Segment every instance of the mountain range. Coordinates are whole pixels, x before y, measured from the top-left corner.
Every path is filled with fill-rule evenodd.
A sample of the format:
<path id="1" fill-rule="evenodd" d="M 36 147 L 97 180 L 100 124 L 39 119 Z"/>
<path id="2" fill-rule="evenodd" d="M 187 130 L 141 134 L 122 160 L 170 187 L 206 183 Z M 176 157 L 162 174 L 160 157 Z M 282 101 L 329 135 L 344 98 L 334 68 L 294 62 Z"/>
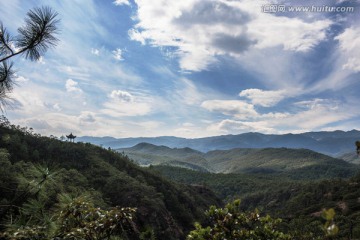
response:
<path id="1" fill-rule="evenodd" d="M 296 134 L 281 134 L 283 135 L 257 133 L 253 132 L 236 135 L 226 135 L 202 138 L 189 139 L 169 136 L 157 137 L 124 138 L 102 137 L 87 137 L 89 136 L 79 137 L 77 140 L 81 142 L 88 142 L 108 148 L 109 147 L 113 149 L 128 148 L 144 142 L 160 146 L 166 146 L 172 148 L 184 148 L 188 147 L 201 152 L 208 152 L 214 150 L 227 150 L 237 148 L 282 148 L 307 149 L 335 157 L 338 157 L 355 151 L 354 142 L 360 139 L 360 131 L 356 130 L 346 131 L 333 131 L 311 132 Z"/>
<path id="2" fill-rule="evenodd" d="M 358 166 L 340 159 L 334 158 L 311 150 L 305 149 L 273 148 L 238 148 L 227 150 L 216 150 L 205 153 L 189 148 L 171 148 L 164 146 L 158 146 L 147 143 L 140 143 L 133 147 L 118 149 L 121 152 L 140 165 L 163 165 L 181 167 L 204 172 L 221 173 L 252 173 L 275 174 L 284 174 L 306 178 L 339 177 L 347 177 L 353 175 L 358 168 Z"/>

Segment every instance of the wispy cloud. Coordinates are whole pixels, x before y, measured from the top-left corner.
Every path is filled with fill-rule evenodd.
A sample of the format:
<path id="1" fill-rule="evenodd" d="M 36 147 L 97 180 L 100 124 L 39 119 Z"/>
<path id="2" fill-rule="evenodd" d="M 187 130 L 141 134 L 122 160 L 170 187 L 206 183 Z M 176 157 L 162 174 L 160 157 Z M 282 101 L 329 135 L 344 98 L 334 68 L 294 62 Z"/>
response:
<path id="1" fill-rule="evenodd" d="M 225 115 L 228 115 L 233 116 L 238 119 L 246 119 L 253 118 L 258 116 L 258 114 L 254 108 L 254 106 L 243 101 L 235 100 L 207 100 L 209 101 L 205 101 L 200 105 L 204 108 L 212 112 L 219 112 Z"/>
<path id="2" fill-rule="evenodd" d="M 103 108 L 100 112 L 114 118 L 119 117 L 142 116 L 146 115 L 152 112 L 153 108 L 151 104 L 153 100 L 148 96 L 140 96 L 136 97 L 131 93 L 125 91 L 119 90 L 113 90 L 109 95 L 108 101 L 103 104 Z"/>

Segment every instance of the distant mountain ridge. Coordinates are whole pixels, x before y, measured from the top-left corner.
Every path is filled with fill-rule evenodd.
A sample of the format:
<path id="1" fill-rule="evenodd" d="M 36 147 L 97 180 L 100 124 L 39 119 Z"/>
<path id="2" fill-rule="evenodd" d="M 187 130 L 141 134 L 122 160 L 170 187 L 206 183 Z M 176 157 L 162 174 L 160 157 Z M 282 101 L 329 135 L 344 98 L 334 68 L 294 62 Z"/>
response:
<path id="1" fill-rule="evenodd" d="M 345 177 L 352 176 L 359 167 L 348 162 L 306 149 L 272 148 L 255 149 L 247 148 L 237 148 L 229 150 L 216 150 L 205 153 L 189 148 L 171 148 L 164 146 L 158 146 L 147 143 L 141 143 L 130 148 L 125 148 L 117 150 L 124 153 L 131 159 L 141 165 L 165 165 L 186 168 L 204 172 L 223 173 L 242 173 L 287 174 L 296 175 L 300 177 L 314 177 L 318 178 L 329 177 Z"/>
<path id="2" fill-rule="evenodd" d="M 183 148 L 188 147 L 198 151 L 205 152 L 216 150 L 227 150 L 237 148 L 282 148 L 307 149 L 332 156 L 339 156 L 354 151 L 354 145 L 355 141 L 360 140 L 360 131 L 357 130 L 345 131 L 336 130 L 338 131 L 320 132 L 310 132 L 298 134 L 284 134 L 280 135 L 272 134 L 265 134 L 253 132 L 245 133 L 237 135 L 228 135 L 190 139 L 169 136 L 157 137 L 123 138 L 101 137 L 78 137 L 77 141 L 88 142 L 112 149 L 127 148 L 134 146 L 140 143 L 148 143 L 160 146 L 160 145 L 172 148 Z"/>

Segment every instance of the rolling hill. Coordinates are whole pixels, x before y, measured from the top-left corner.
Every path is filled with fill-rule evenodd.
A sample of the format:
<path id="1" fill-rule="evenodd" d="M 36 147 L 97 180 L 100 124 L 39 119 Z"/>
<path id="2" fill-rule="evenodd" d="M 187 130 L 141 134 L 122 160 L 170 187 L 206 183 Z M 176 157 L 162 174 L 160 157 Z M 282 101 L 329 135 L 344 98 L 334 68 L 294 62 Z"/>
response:
<path id="1" fill-rule="evenodd" d="M 139 164 L 144 166 L 151 165 L 167 165 L 183 167 L 192 169 L 200 171 L 211 171 L 212 169 L 207 161 L 203 156 L 203 153 L 189 148 L 171 148 L 164 146 L 157 146 L 152 144 L 146 143 L 140 143 L 133 147 L 129 148 L 119 149 L 118 151 L 122 152 L 130 158 Z"/>
<path id="2" fill-rule="evenodd" d="M 141 165 L 159 165 L 178 166 L 195 170 L 218 173 L 274 173 L 282 174 L 286 173 L 295 176 L 301 177 L 301 175 L 312 178 L 323 177 L 347 177 L 353 175 L 358 166 L 348 163 L 343 160 L 335 158 L 306 149 L 271 148 L 257 149 L 246 148 L 246 149 L 239 148 L 228 150 L 217 150 L 204 153 L 188 148 L 171 148 L 164 146 L 158 146 L 147 143 L 141 143 L 133 147 L 118 149 L 136 162 Z"/>
<path id="3" fill-rule="evenodd" d="M 308 149 L 331 156 L 336 156 L 353 151 L 354 151 L 354 142 L 360 139 L 360 131 L 356 130 L 350 131 L 310 132 L 298 134 L 285 134 L 281 135 L 254 133 L 245 133 L 237 135 L 228 135 L 193 139 L 189 139 L 174 137 L 133 138 L 123 138 L 119 139 L 108 137 L 101 138 L 93 137 L 79 137 L 78 141 L 94 143 L 95 144 L 115 149 L 122 148 L 128 148 L 143 142 L 157 145 L 161 145 L 173 148 L 183 148 L 188 147 L 202 152 L 206 152 L 214 150 L 227 150 L 235 148 L 279 148 L 283 147 L 287 148 Z"/>

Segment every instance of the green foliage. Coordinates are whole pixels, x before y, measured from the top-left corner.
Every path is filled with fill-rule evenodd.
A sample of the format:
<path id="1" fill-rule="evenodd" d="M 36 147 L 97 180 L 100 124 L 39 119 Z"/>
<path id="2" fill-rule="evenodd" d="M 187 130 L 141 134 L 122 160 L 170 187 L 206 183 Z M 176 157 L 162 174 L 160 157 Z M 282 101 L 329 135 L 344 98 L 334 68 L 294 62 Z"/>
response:
<path id="1" fill-rule="evenodd" d="M 109 210 L 103 210 L 103 209 L 94 207 L 94 205 L 82 197 L 75 198 L 69 203 L 64 205 L 61 209 L 58 220 L 59 227 L 57 237 L 61 237 L 63 239 L 74 239 L 97 240 L 108 239 L 112 236 L 117 235 L 127 236 L 136 233 L 136 227 L 133 220 L 136 209 L 134 208 L 122 208 L 116 207 Z"/>
<path id="2" fill-rule="evenodd" d="M 357 200 L 360 195 L 360 174 L 350 179 L 339 179 L 308 181 L 290 179 L 285 176 L 272 176 L 261 174 L 218 174 L 199 172 L 179 168 L 164 166 L 154 166 L 152 170 L 180 182 L 191 184 L 205 185 L 216 192 L 221 198 L 231 201 L 237 198 L 242 198 L 241 207 L 244 211 L 248 211 L 257 208 L 275 217 L 285 219 L 280 225 L 281 229 L 290 230 L 299 240 L 305 233 L 309 233 L 306 239 L 310 239 L 323 236 L 321 212 L 323 208 L 332 208 L 337 212 L 336 219 L 336 224 L 341 231 L 336 237 L 340 239 L 352 237 L 356 238 L 360 238 L 360 202 Z"/>
<path id="3" fill-rule="evenodd" d="M 323 227 L 323 229 L 325 233 L 326 236 L 330 238 L 335 236 L 338 234 L 339 230 L 339 229 L 334 222 L 335 212 L 335 210 L 331 208 L 329 209 L 324 209 L 322 212 L 322 216 L 326 221 Z"/>
<path id="4" fill-rule="evenodd" d="M 257 210 L 245 213 L 240 210 L 240 200 L 236 200 L 232 203 L 227 204 L 225 208 L 217 208 L 213 205 L 206 213 L 211 225 L 204 228 L 199 224 L 195 225 L 196 229 L 190 232 L 187 238 L 189 240 L 216 240 L 231 239 L 235 240 L 246 239 L 275 239 L 292 239 L 290 235 L 277 230 L 277 226 L 281 223 L 281 219 L 273 219 L 268 215 L 264 216 L 260 216 L 260 214 Z"/>
<path id="5" fill-rule="evenodd" d="M 171 182 L 162 177 L 132 163 L 126 155 L 111 151 L 86 143 L 75 143 L 65 142 L 52 138 L 43 137 L 35 133 L 30 129 L 12 125 L 0 119 L 0 161 L 2 165 L 0 177 L 0 225 L 0 233 L 3 229 L 4 224 L 11 224 L 13 231 L 31 231 L 35 228 L 44 229 L 45 234 L 51 234 L 47 231 L 53 232 L 54 227 L 44 222 L 37 222 L 26 208 L 30 208 L 43 219 L 49 219 L 52 224 L 55 220 L 54 216 L 59 202 L 58 195 L 68 194 L 74 199 L 80 195 L 90 195 L 94 205 L 108 211 L 111 207 L 122 206 L 137 208 L 133 220 L 139 232 L 145 237 L 174 240 L 183 238 L 186 233 L 191 230 L 195 221 L 201 221 L 205 218 L 204 211 L 211 205 L 221 205 L 221 201 L 209 190 L 203 187 L 193 187 Z"/>
<path id="6" fill-rule="evenodd" d="M 96 207 L 87 199 L 83 197 L 79 197 L 74 199 L 64 195 L 59 195 L 60 202 L 57 209 L 51 215 L 49 211 L 45 211 L 45 206 L 39 201 L 32 199 L 21 208 L 21 216 L 15 223 L 9 224 L 7 229 L 1 236 L 6 239 L 18 240 L 33 239 L 73 239 L 96 240 L 109 239 L 114 236 L 124 237 L 128 240 L 128 236 L 137 235 L 137 230 L 133 221 L 134 214 L 137 210 L 133 208 L 119 208 L 117 207 L 106 210 Z"/>

